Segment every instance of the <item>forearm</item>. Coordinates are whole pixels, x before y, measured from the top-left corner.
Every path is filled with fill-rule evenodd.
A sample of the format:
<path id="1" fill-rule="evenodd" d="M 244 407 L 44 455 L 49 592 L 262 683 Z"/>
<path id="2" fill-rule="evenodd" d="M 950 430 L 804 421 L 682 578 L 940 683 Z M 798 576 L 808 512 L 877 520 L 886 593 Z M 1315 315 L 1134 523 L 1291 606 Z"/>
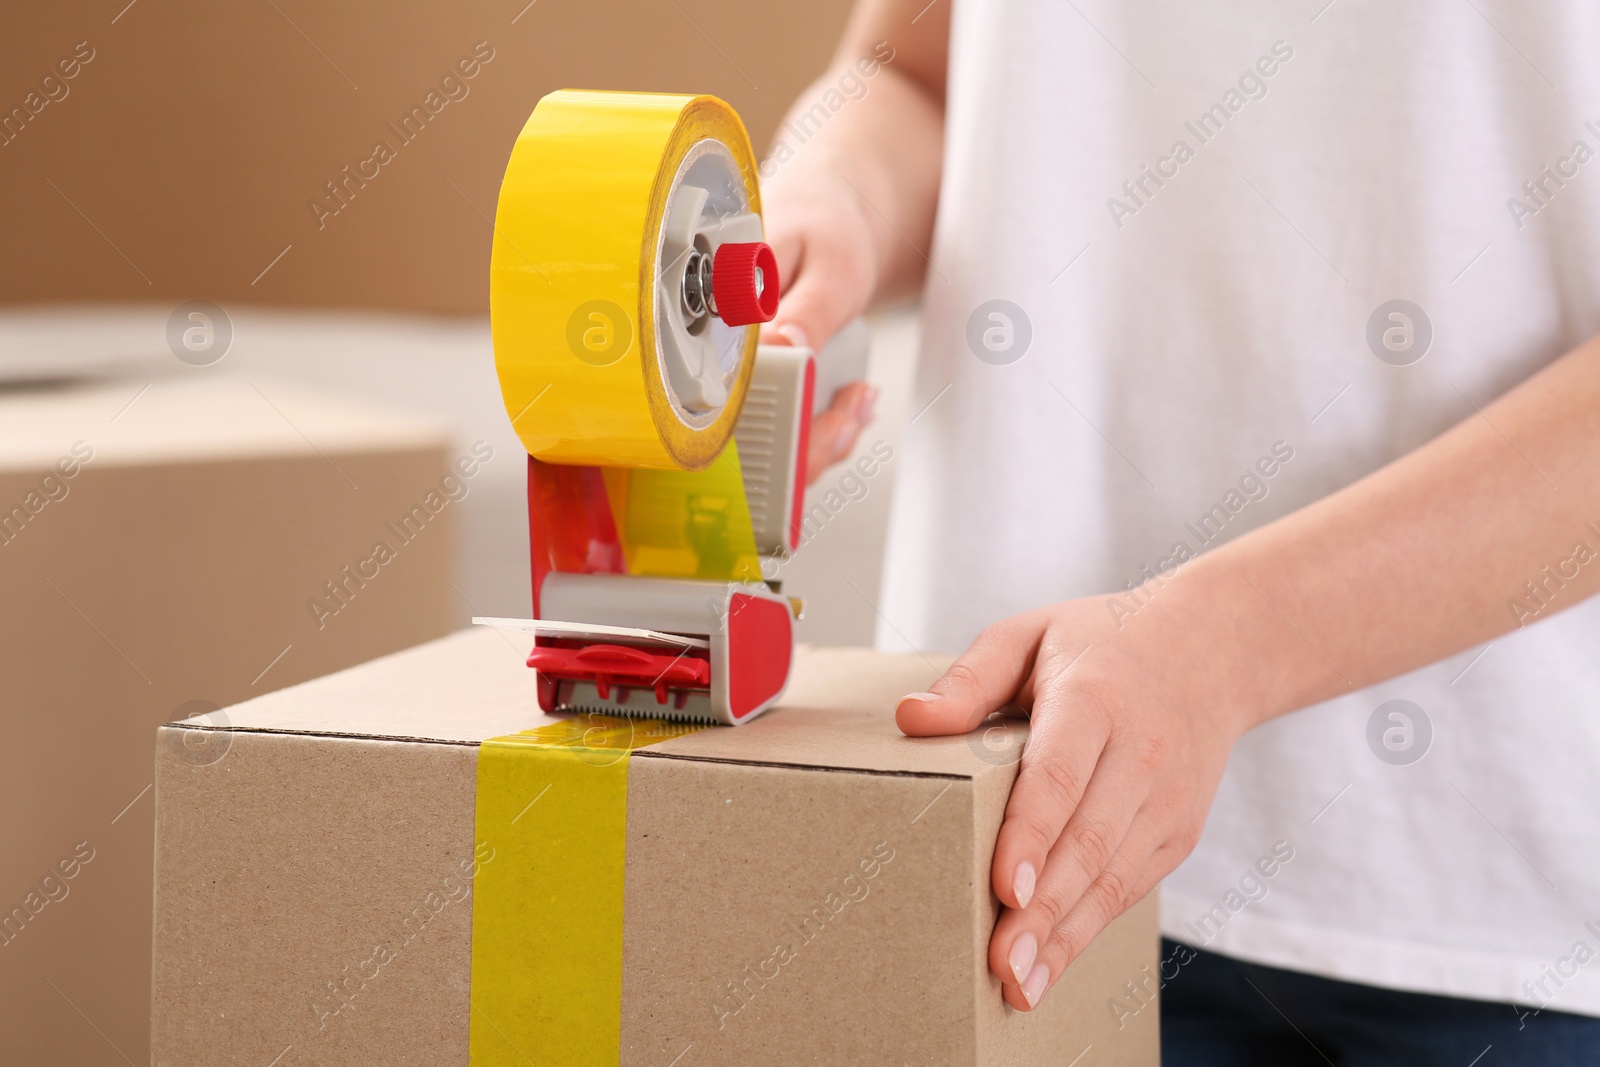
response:
<path id="1" fill-rule="evenodd" d="M 1444 434 L 1347 488 L 1209 554 L 1173 581 L 1177 598 L 1225 628 L 1227 660 L 1211 678 L 1232 700 L 1247 700 L 1248 725 L 1421 667 L 1571 606 L 1600 590 L 1600 342 L 1599 337 L 1579 347 L 1478 412 L 1463 396 L 1467 418 Z"/>
<path id="2" fill-rule="evenodd" d="M 805 209 L 794 203 L 843 180 L 848 183 L 855 213 L 870 239 L 875 270 L 870 280 L 874 300 L 892 299 L 916 290 L 924 274 L 938 192 L 943 148 L 943 99 L 948 27 L 948 3 L 937 3 L 917 17 L 924 5 L 893 0 L 866 0 L 856 9 L 831 67 L 800 95 L 780 128 L 768 158 L 764 197 L 779 210 L 800 214 Z"/>

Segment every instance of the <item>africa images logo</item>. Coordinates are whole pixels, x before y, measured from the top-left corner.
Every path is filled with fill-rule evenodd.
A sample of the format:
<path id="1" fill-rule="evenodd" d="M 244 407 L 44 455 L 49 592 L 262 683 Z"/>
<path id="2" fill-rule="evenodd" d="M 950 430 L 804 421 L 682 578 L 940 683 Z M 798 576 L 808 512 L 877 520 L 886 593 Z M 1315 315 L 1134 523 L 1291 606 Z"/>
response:
<path id="1" fill-rule="evenodd" d="M 1433 338 L 1433 330 L 1429 316 L 1420 306 L 1408 300 L 1397 299 L 1384 302 L 1370 314 L 1366 328 L 1366 338 L 1368 346 L 1377 358 L 1389 365 L 1399 367 L 1408 366 L 1421 360 L 1429 351 Z"/>
<path id="2" fill-rule="evenodd" d="M 1378 759 L 1391 765 L 1406 766 L 1421 760 L 1431 746 L 1432 734 L 1431 720 L 1421 707 L 1407 700 L 1395 699 L 1380 704 L 1369 717 L 1366 728 L 1366 737 L 1369 748 Z"/>
<path id="3" fill-rule="evenodd" d="M 170 314 L 166 327 L 166 338 L 169 349 L 179 360 L 192 366 L 209 366 L 221 360 L 228 353 L 233 337 L 233 328 L 230 317 L 221 307 L 209 301 L 193 300 L 179 306 Z"/>
<path id="4" fill-rule="evenodd" d="M 1032 331 L 1031 321 L 1021 307 L 1009 300 L 993 299 L 980 304 L 969 316 L 965 332 L 968 347 L 979 360 L 991 365 L 1002 366 L 1017 362 L 1025 355 L 1031 343 Z"/>
<path id="5" fill-rule="evenodd" d="M 633 335 L 632 324 L 625 311 L 612 301 L 600 299 L 586 302 L 578 306 L 569 317 L 566 332 L 567 343 L 570 351 L 582 361 L 596 367 L 608 366 L 622 359 L 631 347 Z"/>

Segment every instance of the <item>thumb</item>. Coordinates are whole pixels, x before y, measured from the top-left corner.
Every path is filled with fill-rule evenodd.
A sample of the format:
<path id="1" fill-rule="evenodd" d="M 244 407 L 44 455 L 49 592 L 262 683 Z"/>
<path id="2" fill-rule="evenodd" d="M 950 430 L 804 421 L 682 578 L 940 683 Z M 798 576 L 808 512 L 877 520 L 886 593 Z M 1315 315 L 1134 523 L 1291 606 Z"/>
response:
<path id="1" fill-rule="evenodd" d="M 907 736 L 932 736 L 964 733 L 973 729 L 993 712 L 1011 703 L 1028 684 L 1044 627 L 1043 616 L 1032 614 L 1012 618 L 986 629 L 926 692 L 902 696 L 896 710 L 896 723 Z"/>

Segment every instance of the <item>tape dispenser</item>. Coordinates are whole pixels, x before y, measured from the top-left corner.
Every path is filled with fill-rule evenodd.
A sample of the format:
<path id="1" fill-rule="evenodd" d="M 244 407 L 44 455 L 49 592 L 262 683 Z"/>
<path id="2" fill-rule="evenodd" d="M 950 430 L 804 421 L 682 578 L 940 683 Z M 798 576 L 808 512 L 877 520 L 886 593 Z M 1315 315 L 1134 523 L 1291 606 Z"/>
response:
<path id="1" fill-rule="evenodd" d="M 758 345 L 758 328 L 776 313 L 780 281 L 763 233 L 755 160 L 746 131 L 731 107 L 715 97 L 559 90 L 540 101 L 515 142 L 499 196 L 491 262 L 491 322 L 497 371 L 508 416 L 527 452 L 533 620 L 475 620 L 533 632 L 530 656 L 541 709 L 739 724 L 775 703 L 788 683 L 801 601 L 783 595 L 775 566 L 800 545 L 806 453 L 816 390 L 816 362 L 807 348 Z"/>

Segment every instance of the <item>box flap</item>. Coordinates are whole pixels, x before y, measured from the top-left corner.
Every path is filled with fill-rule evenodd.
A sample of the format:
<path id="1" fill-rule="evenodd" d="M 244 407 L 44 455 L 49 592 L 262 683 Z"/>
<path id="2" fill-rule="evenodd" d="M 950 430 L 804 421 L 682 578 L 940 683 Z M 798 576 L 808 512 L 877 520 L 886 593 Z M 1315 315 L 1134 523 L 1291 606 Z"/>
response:
<path id="1" fill-rule="evenodd" d="M 1022 731 L 1009 732 L 999 745 L 980 734 L 949 738 L 905 738 L 893 724 L 893 707 L 901 694 L 925 689 L 937 676 L 945 660 L 856 649 L 800 647 L 791 684 L 779 706 L 744 726 L 711 728 L 641 749 L 635 758 L 696 759 L 892 773 L 973 777 L 988 771 L 1013 773 Z M 526 646 L 520 635 L 480 627 L 226 709 L 211 719 L 234 729 L 473 743 L 557 721 L 537 710 L 534 672 L 525 666 Z"/>
<path id="2" fill-rule="evenodd" d="M 986 765 L 973 751 L 970 738 L 906 738 L 893 722 L 894 707 L 902 695 L 927 689 L 949 660 L 942 657 L 881 653 L 862 648 L 799 648 L 790 686 L 777 707 L 744 726 L 701 731 L 642 749 L 638 756 L 716 759 L 743 762 L 969 777 Z"/>
<path id="3" fill-rule="evenodd" d="M 558 721 L 538 711 L 534 672 L 525 665 L 526 650 L 515 636 L 479 626 L 321 678 L 259 697 L 208 716 L 206 721 L 233 728 L 307 734 L 426 740 L 470 744 Z"/>

